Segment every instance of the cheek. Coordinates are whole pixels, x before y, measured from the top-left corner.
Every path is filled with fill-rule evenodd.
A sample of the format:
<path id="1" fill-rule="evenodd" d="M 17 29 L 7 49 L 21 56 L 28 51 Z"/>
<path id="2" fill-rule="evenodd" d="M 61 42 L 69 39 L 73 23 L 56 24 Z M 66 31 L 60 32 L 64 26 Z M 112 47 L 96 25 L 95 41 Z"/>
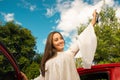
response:
<path id="1" fill-rule="evenodd" d="M 62 44 L 65 44 L 65 41 L 63 40 L 62 39 L 60 43 Z"/>
<path id="2" fill-rule="evenodd" d="M 58 43 L 57 42 L 53 42 L 53 47 L 55 47 L 55 49 Z"/>

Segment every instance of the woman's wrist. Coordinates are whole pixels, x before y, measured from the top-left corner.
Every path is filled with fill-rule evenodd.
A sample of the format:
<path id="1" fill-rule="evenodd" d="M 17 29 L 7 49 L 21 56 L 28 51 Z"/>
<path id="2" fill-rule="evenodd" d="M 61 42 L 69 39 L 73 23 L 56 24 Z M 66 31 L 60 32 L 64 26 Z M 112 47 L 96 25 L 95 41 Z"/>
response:
<path id="1" fill-rule="evenodd" d="M 94 15 L 93 18 L 91 22 L 91 23 L 93 27 L 96 23 L 96 17 Z"/>

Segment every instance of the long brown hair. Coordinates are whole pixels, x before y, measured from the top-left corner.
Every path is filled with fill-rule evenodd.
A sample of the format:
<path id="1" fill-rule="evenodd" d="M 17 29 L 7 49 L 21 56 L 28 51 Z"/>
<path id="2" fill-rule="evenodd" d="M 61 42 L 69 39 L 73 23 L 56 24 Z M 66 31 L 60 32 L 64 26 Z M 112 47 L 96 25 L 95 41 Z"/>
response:
<path id="1" fill-rule="evenodd" d="M 45 65 L 46 61 L 53 57 L 57 52 L 55 48 L 53 46 L 53 36 L 55 33 L 59 33 L 63 39 L 63 36 L 61 35 L 62 34 L 56 31 L 55 31 L 53 32 L 52 32 L 48 35 L 45 48 L 43 57 L 41 63 L 41 67 L 40 67 L 43 78 L 45 75 Z"/>

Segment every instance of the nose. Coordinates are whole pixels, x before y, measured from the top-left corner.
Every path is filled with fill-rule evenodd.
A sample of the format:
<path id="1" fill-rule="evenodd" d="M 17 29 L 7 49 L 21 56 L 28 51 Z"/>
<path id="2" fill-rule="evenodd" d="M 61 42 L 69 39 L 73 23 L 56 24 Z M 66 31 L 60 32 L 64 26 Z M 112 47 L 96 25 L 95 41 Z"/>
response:
<path id="1" fill-rule="evenodd" d="M 64 43 L 64 40 L 59 40 L 60 45 L 62 43 Z"/>

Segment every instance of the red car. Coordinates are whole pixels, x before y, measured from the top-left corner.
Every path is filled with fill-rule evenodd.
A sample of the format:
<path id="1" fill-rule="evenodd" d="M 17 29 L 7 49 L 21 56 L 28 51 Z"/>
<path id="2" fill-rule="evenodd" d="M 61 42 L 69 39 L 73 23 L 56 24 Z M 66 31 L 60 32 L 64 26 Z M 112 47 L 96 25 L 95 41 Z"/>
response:
<path id="1" fill-rule="evenodd" d="M 101 64 L 92 66 L 92 68 L 91 69 L 87 69 L 79 68 L 77 69 L 80 76 L 81 80 L 120 80 L 120 63 L 112 63 L 108 64 Z"/>
<path id="2" fill-rule="evenodd" d="M 22 80 L 22 75 L 17 64 L 16 60 L 14 58 L 3 44 L 3 43 L 0 42 L 0 80 Z M 9 68 L 8 66 L 9 64 Z"/>

